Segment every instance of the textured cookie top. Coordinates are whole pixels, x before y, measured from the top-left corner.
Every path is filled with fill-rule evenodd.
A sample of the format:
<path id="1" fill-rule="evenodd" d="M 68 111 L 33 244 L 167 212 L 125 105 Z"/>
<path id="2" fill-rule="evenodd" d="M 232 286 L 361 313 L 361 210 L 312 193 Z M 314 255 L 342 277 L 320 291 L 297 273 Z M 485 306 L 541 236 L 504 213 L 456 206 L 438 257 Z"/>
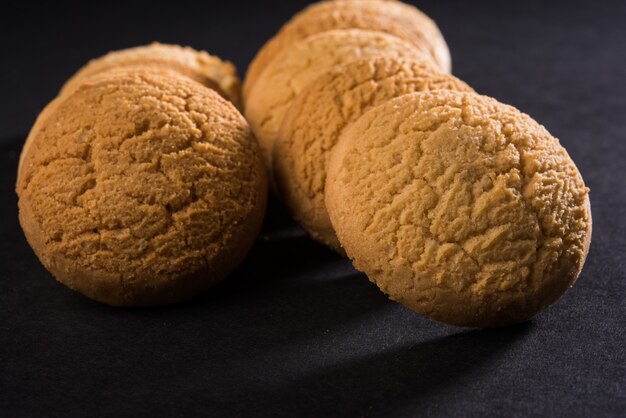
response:
<path id="1" fill-rule="evenodd" d="M 325 207 L 324 194 L 327 159 L 346 126 L 355 121 L 368 110 L 392 98 L 412 92 L 445 89 L 465 91 L 473 91 L 470 87 L 453 76 L 439 72 L 431 66 L 418 62 L 389 57 L 374 57 L 359 60 L 335 67 L 309 84 L 295 99 L 284 119 L 275 144 L 273 159 L 276 179 L 281 195 L 291 208 L 296 217 L 312 235 L 336 249 L 340 248 Z"/>
<path id="2" fill-rule="evenodd" d="M 431 63 L 430 58 L 404 41 L 394 36 L 378 32 L 351 29 L 327 31 L 310 37 L 296 43 L 279 55 L 265 70 L 252 90 L 246 104 L 246 116 L 259 142 L 267 163 L 271 168 L 271 155 L 273 144 L 284 115 L 295 96 L 312 81 L 336 65 L 361 58 L 377 56 L 386 56 L 408 58 Z"/>
<path id="3" fill-rule="evenodd" d="M 372 0 L 323 1 L 311 5 L 293 17 L 279 32 L 263 46 L 249 66 L 244 83 L 243 91 L 245 99 L 261 73 L 274 58 L 295 42 L 315 34 L 335 29 L 360 29 L 384 32 L 401 38 L 432 57 L 442 71 L 450 72 L 450 55 L 444 39 L 435 23 L 415 7 L 394 1 Z"/>
<path id="4" fill-rule="evenodd" d="M 563 147 L 540 125 L 514 108 L 477 94 L 441 91 L 402 96 L 373 109 L 346 130 L 334 150 L 329 164 L 326 197 L 327 208 L 339 239 L 356 266 L 393 299 L 435 319 L 454 324 L 484 327 L 514 323 L 527 319 L 557 299 L 576 279 L 584 263 L 591 232 L 591 215 L 588 203 L 588 191 L 576 167 Z"/>
<path id="5" fill-rule="evenodd" d="M 132 305 L 132 291 L 205 271 L 208 280 L 220 279 L 233 262 L 229 258 L 240 258 L 242 235 L 253 235 L 263 213 L 267 183 L 257 147 L 247 123 L 235 108 L 216 93 L 172 71 L 166 77 L 162 73 L 114 71 L 91 79 L 59 102 L 35 128 L 30 146 L 25 155 L 17 187 L 22 225 L 31 244 L 46 266 L 56 275 L 62 275 L 69 264 L 73 272 L 92 272 L 90 277 L 101 277 L 121 283 L 121 295 L 100 295 L 107 303 L 124 304 L 116 298 L 127 298 Z"/>
<path id="6" fill-rule="evenodd" d="M 116 68 L 131 66 L 154 66 L 158 68 L 168 68 L 179 72 L 215 90 L 239 107 L 240 99 L 240 82 L 233 64 L 222 60 L 203 51 L 198 51 L 189 47 L 183 47 L 176 45 L 161 44 L 156 42 L 149 45 L 130 48 L 111 52 L 101 57 L 92 60 L 78 71 L 74 76 L 67 81 L 61 91 L 62 95 L 75 88 L 86 78 L 101 72 Z"/>

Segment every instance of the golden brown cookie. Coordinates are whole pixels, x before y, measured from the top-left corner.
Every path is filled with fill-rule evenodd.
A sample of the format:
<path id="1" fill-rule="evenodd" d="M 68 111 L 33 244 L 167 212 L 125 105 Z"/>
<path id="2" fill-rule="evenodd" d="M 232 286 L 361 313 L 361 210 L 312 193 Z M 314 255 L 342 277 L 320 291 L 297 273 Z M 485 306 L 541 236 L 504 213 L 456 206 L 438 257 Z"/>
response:
<path id="1" fill-rule="evenodd" d="M 375 57 L 359 60 L 335 67 L 309 84 L 294 100 L 283 121 L 274 146 L 273 162 L 275 179 L 281 196 L 290 208 L 295 217 L 312 236 L 340 252 L 340 245 L 329 219 L 324 200 L 324 191 L 328 156 L 344 129 L 371 108 L 395 97 L 412 92 L 445 89 L 472 91 L 470 87 L 451 75 L 442 73 L 426 64 L 389 57 Z"/>
<path id="2" fill-rule="evenodd" d="M 108 304 L 128 306 L 155 305 L 178 302 L 205 290 L 221 280 L 242 260 L 255 239 L 261 223 L 266 203 L 267 181 L 257 145 L 245 120 L 234 106 L 209 89 L 179 74 L 134 70 L 108 72 L 92 78 L 64 97 L 35 126 L 30 145 L 25 154 L 17 186 L 20 221 L 29 242 L 44 265 L 59 281 L 91 298 Z"/>
<path id="3" fill-rule="evenodd" d="M 433 319 L 461 326 L 488 327 L 517 323 L 528 319 L 555 301 L 574 283 L 584 264 L 591 233 L 591 216 L 587 189 L 580 174 L 564 148 L 539 124 L 516 109 L 475 93 L 438 91 L 405 95 L 372 109 L 346 130 L 331 155 L 326 185 L 326 205 L 337 235 L 353 263 L 394 300 Z"/>
<path id="4" fill-rule="evenodd" d="M 243 86 L 244 98 L 247 98 L 257 79 L 271 61 L 283 51 L 298 41 L 312 35 L 334 29 L 360 29 L 384 32 L 401 38 L 432 57 L 441 71 L 450 72 L 451 66 L 450 54 L 447 45 L 436 24 L 427 16 L 415 7 L 396 1 L 372 0 L 337 0 L 314 3 L 297 14 L 271 39 L 264 45 L 250 64 Z"/>
<path id="5" fill-rule="evenodd" d="M 191 48 L 175 45 L 161 44 L 156 42 L 149 45 L 130 48 L 111 52 L 103 56 L 90 61 L 65 83 L 60 93 L 61 96 L 77 87 L 85 78 L 101 72 L 123 67 L 154 67 L 162 69 L 172 69 L 199 82 L 204 85 L 215 90 L 240 108 L 240 82 L 233 64 L 211 55 L 204 51 L 198 51 Z"/>
<path id="6" fill-rule="evenodd" d="M 245 110 L 245 114 L 258 140 L 268 168 L 272 167 L 271 161 L 273 144 L 285 113 L 297 94 L 316 78 L 337 65 L 361 58 L 380 56 L 408 58 L 430 63 L 430 58 L 404 41 L 394 36 L 378 32 L 350 29 L 328 31 L 309 37 L 295 44 L 281 54 L 267 67 L 250 93 Z"/>

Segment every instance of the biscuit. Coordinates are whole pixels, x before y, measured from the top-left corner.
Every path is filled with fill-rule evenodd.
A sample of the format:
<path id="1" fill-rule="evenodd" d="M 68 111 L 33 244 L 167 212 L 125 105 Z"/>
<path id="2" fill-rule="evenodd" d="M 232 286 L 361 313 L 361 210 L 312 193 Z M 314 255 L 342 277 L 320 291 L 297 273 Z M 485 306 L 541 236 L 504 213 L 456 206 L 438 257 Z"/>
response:
<path id="1" fill-rule="evenodd" d="M 527 320 L 557 300 L 574 282 L 582 269 L 591 238 L 591 216 L 587 189 L 575 165 L 559 142 L 534 120 L 512 107 L 473 93 L 438 91 L 405 95 L 372 109 L 345 131 L 330 157 L 326 187 L 326 205 L 335 231 L 353 263 L 394 300 L 433 319 L 460 326 L 487 327 L 507 325 Z"/>
<path id="2" fill-rule="evenodd" d="M 245 101 L 261 73 L 274 58 L 291 45 L 300 40 L 312 35 L 334 29 L 360 29 L 384 32 L 401 38 L 432 57 L 442 71 L 450 72 L 451 66 L 450 54 L 447 45 L 436 24 L 427 16 L 415 7 L 396 1 L 370 0 L 337 0 L 315 3 L 294 16 L 279 32 L 263 46 L 250 64 L 244 81 L 243 92 Z"/>
<path id="3" fill-rule="evenodd" d="M 354 61 L 334 68 L 311 83 L 294 100 L 283 121 L 273 149 L 274 174 L 280 195 L 290 208 L 294 216 L 312 236 L 340 252 L 342 250 L 334 232 L 325 206 L 324 195 L 327 159 L 343 130 L 368 110 L 392 98 L 412 92 L 445 89 L 472 91 L 470 87 L 453 76 L 439 72 L 431 66 L 418 62 L 388 57 L 376 57 Z"/>
<path id="4" fill-rule="evenodd" d="M 221 280 L 242 261 L 257 235 L 264 214 L 267 190 L 267 179 L 257 145 L 246 121 L 233 105 L 208 88 L 175 72 L 123 71 L 117 70 L 96 76 L 61 98 L 36 124 L 30 145 L 24 156 L 17 185 L 20 223 L 31 246 L 44 265 L 59 281 L 91 298 L 110 305 L 139 306 L 175 303 L 202 292 Z"/>
<path id="5" fill-rule="evenodd" d="M 154 42 L 149 45 L 130 48 L 111 52 L 101 57 L 92 60 L 83 67 L 66 82 L 61 90 L 60 96 L 74 89 L 88 77 L 101 72 L 116 68 L 134 66 L 164 68 L 169 68 L 195 80 L 206 86 L 215 90 L 240 108 L 240 82 L 233 64 L 203 51 L 198 51 L 191 48 Z"/>
<path id="6" fill-rule="evenodd" d="M 251 91 L 245 107 L 245 114 L 259 143 L 268 168 L 272 167 L 271 161 L 273 144 L 284 116 L 295 96 L 312 81 L 336 65 L 348 62 L 358 58 L 381 56 L 408 58 L 430 63 L 430 58 L 404 41 L 394 36 L 378 32 L 350 29 L 327 31 L 307 38 L 291 46 L 269 64 Z"/>

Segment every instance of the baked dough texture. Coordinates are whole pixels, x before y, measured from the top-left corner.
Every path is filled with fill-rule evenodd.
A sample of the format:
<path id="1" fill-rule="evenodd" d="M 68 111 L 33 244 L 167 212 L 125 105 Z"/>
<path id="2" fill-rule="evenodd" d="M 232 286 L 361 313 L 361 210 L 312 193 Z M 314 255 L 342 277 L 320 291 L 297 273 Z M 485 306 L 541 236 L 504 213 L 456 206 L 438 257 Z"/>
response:
<path id="1" fill-rule="evenodd" d="M 251 92 L 245 107 L 245 114 L 258 140 L 268 168 L 272 167 L 271 161 L 273 144 L 285 114 L 297 94 L 316 78 L 337 65 L 361 58 L 380 56 L 408 58 L 428 63 L 433 63 L 430 58 L 404 41 L 394 36 L 378 32 L 355 29 L 327 31 L 307 38 L 291 46 L 268 65 Z"/>
<path id="2" fill-rule="evenodd" d="M 221 280 L 242 261 L 257 235 L 265 210 L 267 187 L 266 173 L 256 144 L 248 125 L 236 108 L 213 91 L 175 72 L 133 71 L 117 70 L 93 77 L 72 92 L 60 98 L 54 107 L 33 129 L 31 145 L 25 153 L 17 186 L 20 222 L 30 244 L 44 265 L 59 281 L 91 298 L 111 305 L 139 306 L 175 303 L 202 292 Z"/>
<path id="3" fill-rule="evenodd" d="M 147 71 L 154 74 L 160 74 L 166 77 L 172 75 L 180 74 L 180 71 L 169 67 L 161 67 L 153 65 L 143 64 L 135 65 L 122 65 L 118 67 L 113 67 L 101 72 L 97 72 L 88 76 L 80 77 L 68 88 L 64 88 L 61 94 L 53 99 L 42 111 L 37 117 L 35 122 L 25 141 L 20 155 L 18 167 L 18 181 L 24 157 L 30 147 L 34 136 L 38 131 L 38 125 L 47 119 L 49 114 L 53 113 L 57 105 L 63 101 L 64 97 L 83 84 L 88 84 L 95 78 L 96 82 L 100 78 L 109 76 L 109 74 L 119 73 L 121 74 L 128 73 L 132 71 L 139 72 Z M 206 87 L 212 88 L 205 83 Z M 215 88 L 212 89 L 217 91 Z"/>
<path id="4" fill-rule="evenodd" d="M 574 282 L 582 269 L 591 238 L 591 216 L 587 189 L 580 174 L 564 148 L 541 125 L 512 107 L 473 93 L 438 91 L 405 95 L 372 109 L 345 131 L 331 156 L 326 187 L 326 204 L 337 235 L 353 263 L 394 300 L 435 320 L 462 326 L 487 327 L 507 325 L 526 320 L 557 300 Z"/>
<path id="5" fill-rule="evenodd" d="M 223 60 L 204 51 L 198 51 L 192 48 L 154 42 L 149 45 L 130 48 L 111 52 L 101 57 L 92 60 L 83 67 L 64 84 L 60 93 L 62 95 L 73 90 L 87 78 L 96 74 L 116 68 L 129 67 L 151 67 L 174 70 L 199 82 L 204 85 L 213 89 L 240 108 L 240 81 L 237 75 L 236 69 L 232 63 Z"/>
<path id="6" fill-rule="evenodd" d="M 324 200 L 327 159 L 344 129 L 370 109 L 398 96 L 413 92 L 446 89 L 465 91 L 473 91 L 465 83 L 450 75 L 442 73 L 431 66 L 419 62 L 389 57 L 373 57 L 350 62 L 334 68 L 311 83 L 295 98 L 284 119 L 275 144 L 273 158 L 275 179 L 281 196 L 290 208 L 294 216 L 312 236 L 340 252 L 341 248 L 330 222 Z"/>
<path id="7" fill-rule="evenodd" d="M 360 29 L 384 32 L 401 38 L 426 54 L 430 55 L 441 71 L 450 72 L 451 68 L 450 54 L 446 43 L 437 26 L 430 18 L 413 6 L 396 1 L 370 0 L 336 0 L 314 3 L 297 14 L 271 39 L 264 45 L 250 64 L 244 83 L 243 91 L 246 98 L 260 75 L 271 61 L 283 51 L 298 41 L 312 35 L 334 29 Z"/>

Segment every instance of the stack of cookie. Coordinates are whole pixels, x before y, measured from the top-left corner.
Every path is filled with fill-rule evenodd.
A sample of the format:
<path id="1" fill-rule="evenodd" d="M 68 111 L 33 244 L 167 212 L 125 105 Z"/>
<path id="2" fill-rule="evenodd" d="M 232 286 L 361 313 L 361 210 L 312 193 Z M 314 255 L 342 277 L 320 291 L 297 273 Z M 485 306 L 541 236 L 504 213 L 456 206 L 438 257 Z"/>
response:
<path id="1" fill-rule="evenodd" d="M 356 266 L 393 299 L 422 314 L 451 324 L 481 327 L 505 325 L 526 320 L 558 299 L 579 276 L 592 238 L 588 188 L 563 146 L 539 124 L 514 108 L 479 94 L 450 74 L 450 57 L 445 41 L 434 22 L 417 9 L 394 0 L 335 0 L 314 4 L 295 16 L 263 47 L 249 67 L 240 104 L 239 82 L 233 65 L 209 54 L 178 46 L 156 44 L 114 52 L 90 62 L 65 84 L 59 95 L 44 109 L 30 132 L 20 158 L 17 186 L 21 223 L 28 240 L 43 264 L 64 284 L 98 301 L 121 306 L 154 305 L 183 301 L 217 283 L 242 261 L 258 233 L 266 205 L 267 175 L 296 218 L 313 237 L 351 258 Z M 243 107 L 250 125 L 236 109 Z"/>
<path id="2" fill-rule="evenodd" d="M 171 45 L 153 45 L 114 52 L 90 62 L 66 83 L 58 97 L 45 108 L 32 128 L 21 154 L 17 185 L 20 221 L 29 243 L 44 265 L 60 282 L 96 300 L 113 305 L 128 306 L 157 305 L 181 301 L 209 288 L 223 278 L 241 262 L 257 236 L 266 208 L 267 180 L 259 149 L 248 124 L 235 106 L 239 100 L 239 81 L 232 65 L 206 53 Z"/>
<path id="3" fill-rule="evenodd" d="M 585 182 L 563 147 L 541 125 L 512 107 L 476 93 L 467 85 L 450 74 L 450 58 L 446 44 L 435 24 L 419 10 L 394 0 L 333 0 L 312 5 L 292 18 L 261 50 L 251 64 L 243 88 L 244 111 L 257 138 L 274 185 L 298 221 L 315 238 L 350 257 L 357 266 L 391 298 L 430 318 L 457 325 L 483 327 L 512 324 L 528 319 L 558 299 L 577 278 L 583 266 L 591 236 L 591 212 Z"/>

